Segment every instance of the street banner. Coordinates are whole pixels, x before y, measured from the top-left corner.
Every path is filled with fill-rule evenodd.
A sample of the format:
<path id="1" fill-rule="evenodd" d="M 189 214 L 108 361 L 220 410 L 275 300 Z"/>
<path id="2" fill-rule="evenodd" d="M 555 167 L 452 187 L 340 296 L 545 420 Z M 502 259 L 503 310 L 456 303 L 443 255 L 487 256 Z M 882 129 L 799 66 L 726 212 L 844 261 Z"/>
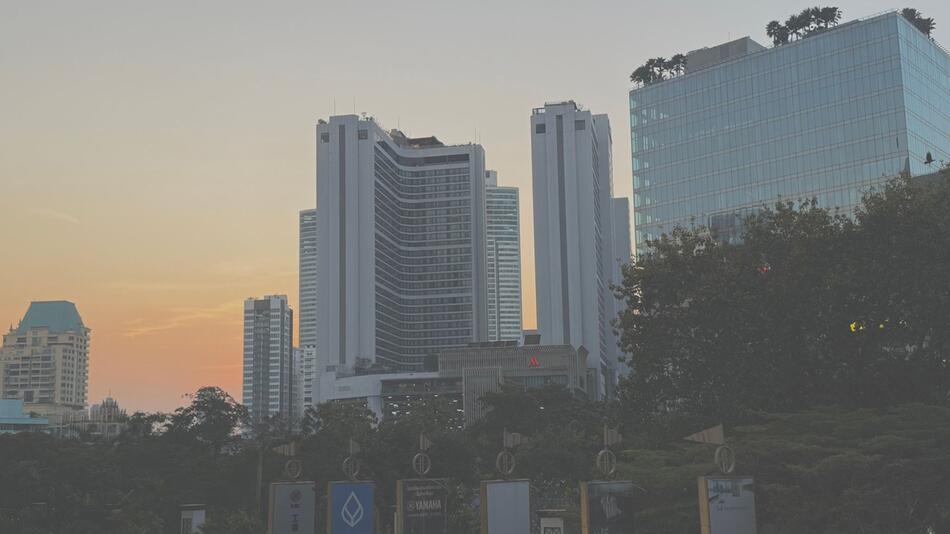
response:
<path id="1" fill-rule="evenodd" d="M 632 481 L 593 481 L 581 483 L 581 498 L 582 534 L 629 534 L 633 532 L 634 526 L 634 513 L 635 487 Z"/>
<path id="2" fill-rule="evenodd" d="M 268 534 L 314 534 L 316 517 L 316 492 L 315 483 L 311 481 L 304 482 L 278 482 L 270 484 Z"/>
<path id="3" fill-rule="evenodd" d="M 327 522 L 329 534 L 374 534 L 375 514 L 374 498 L 375 494 L 375 488 L 373 482 L 330 482 L 328 490 L 328 515 Z"/>
<path id="4" fill-rule="evenodd" d="M 519 480 L 503 481 L 482 481 L 480 495 L 481 534 L 523 534 L 531 532 L 530 481 L 526 480 Z"/>
<path id="5" fill-rule="evenodd" d="M 756 534 L 754 477 L 711 476 L 698 478 L 701 528 L 702 534 Z"/>
<path id="6" fill-rule="evenodd" d="M 448 483 L 447 479 L 408 479 L 397 481 L 397 517 L 395 534 L 447 534 L 447 495 Z"/>

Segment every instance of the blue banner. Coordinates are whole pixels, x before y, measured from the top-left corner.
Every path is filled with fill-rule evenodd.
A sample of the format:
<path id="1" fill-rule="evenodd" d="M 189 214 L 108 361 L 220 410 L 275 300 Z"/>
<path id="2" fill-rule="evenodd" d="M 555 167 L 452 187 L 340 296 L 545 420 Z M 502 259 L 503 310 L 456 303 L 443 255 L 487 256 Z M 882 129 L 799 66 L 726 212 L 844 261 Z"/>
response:
<path id="1" fill-rule="evenodd" d="M 328 513 L 329 517 L 330 534 L 374 534 L 374 518 L 375 514 L 374 499 L 374 484 L 370 482 L 331 482 L 329 489 Z"/>

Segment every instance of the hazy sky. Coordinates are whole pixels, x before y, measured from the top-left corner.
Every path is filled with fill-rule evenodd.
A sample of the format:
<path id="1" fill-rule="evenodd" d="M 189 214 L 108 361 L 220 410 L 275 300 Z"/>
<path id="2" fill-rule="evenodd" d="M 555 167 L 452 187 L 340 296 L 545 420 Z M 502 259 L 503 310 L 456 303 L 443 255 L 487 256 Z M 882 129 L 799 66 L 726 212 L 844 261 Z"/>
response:
<path id="1" fill-rule="evenodd" d="M 92 333 L 90 403 L 110 393 L 131 409 L 170 409 L 183 402 L 182 395 L 206 384 L 221 385 L 240 398 L 243 298 L 285 292 L 297 308 L 297 210 L 315 206 L 314 123 L 336 113 L 367 112 L 388 128 L 399 126 L 410 135 L 434 135 L 451 144 L 480 140 L 503 185 L 521 186 L 525 327 L 535 324 L 529 130 L 529 112 L 546 101 L 572 99 L 612 120 L 615 195 L 631 195 L 627 96 L 629 72 L 648 57 L 671 55 L 749 35 L 765 44 L 764 25 L 815 2 L 745 1 L 509 1 L 172 2 L 61 2 L 0 0 L 0 324 L 17 323 L 32 299 L 74 300 Z M 912 6 L 937 19 L 937 40 L 949 42 L 950 2 L 927 0 Z M 879 1 L 839 2 L 846 20 L 904 6 Z"/>

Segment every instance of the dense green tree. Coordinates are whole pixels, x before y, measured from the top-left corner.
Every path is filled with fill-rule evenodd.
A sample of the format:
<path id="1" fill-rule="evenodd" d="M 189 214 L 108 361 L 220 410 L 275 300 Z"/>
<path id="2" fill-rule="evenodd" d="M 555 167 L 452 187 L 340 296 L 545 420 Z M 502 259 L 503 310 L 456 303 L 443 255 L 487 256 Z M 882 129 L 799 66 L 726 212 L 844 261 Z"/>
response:
<path id="1" fill-rule="evenodd" d="M 228 393 L 217 387 L 203 387 L 195 393 L 190 404 L 175 411 L 168 420 L 166 431 L 169 436 L 176 437 L 193 438 L 208 445 L 213 455 L 217 455 L 225 444 L 234 440 L 236 431 L 241 427 L 248 424 L 248 411 L 244 406 L 236 402 Z"/>
<path id="2" fill-rule="evenodd" d="M 950 488 L 945 481 L 950 468 L 950 408 L 910 404 L 879 410 L 852 410 L 829 408 L 793 414 L 758 414 L 748 425 L 728 428 L 726 433 L 738 459 L 737 474 L 756 476 L 757 514 L 760 534 L 844 534 L 941 533 L 950 531 Z M 619 477 L 632 479 L 644 488 L 637 520 L 639 534 L 663 534 L 671 532 L 693 532 L 698 531 L 697 476 L 717 473 L 713 461 L 713 447 L 682 442 L 657 449 L 626 449 L 620 456 Z"/>
<path id="3" fill-rule="evenodd" d="M 651 243 L 651 251 L 626 268 L 620 295 L 630 306 L 618 322 L 624 351 L 633 355 L 633 372 L 620 391 L 630 423 L 676 434 L 689 425 L 741 420 L 749 410 L 786 411 L 822 404 L 881 406 L 910 401 L 947 402 L 950 385 L 947 323 L 950 318 L 950 281 L 944 275 L 950 265 L 950 184 L 946 175 L 924 183 L 901 179 L 865 197 L 865 205 L 852 220 L 817 207 L 813 202 L 780 204 L 748 219 L 742 246 L 722 245 L 705 229 L 678 229 Z"/>
<path id="4" fill-rule="evenodd" d="M 755 475 L 761 534 L 838 533 L 946 532 L 950 525 L 950 489 L 944 481 L 950 469 L 950 408 L 911 404 L 871 409 L 823 408 L 791 414 L 749 413 L 743 425 L 726 427 L 729 442 L 738 455 L 738 473 Z M 252 441 L 223 451 L 216 461 L 209 460 L 204 443 L 160 433 L 133 442 L 85 443 L 35 434 L 0 436 L 0 532 L 35 533 L 177 534 L 179 506 L 184 503 L 205 502 L 210 513 L 205 533 L 262 534 L 264 518 L 254 512 L 253 490 L 257 452 Z M 324 481 L 340 479 L 339 464 L 347 439 L 355 435 L 364 447 L 365 477 L 376 481 L 380 511 L 391 511 L 395 479 L 410 476 L 408 459 L 415 451 L 418 430 L 433 431 L 433 476 L 452 478 L 449 501 L 451 532 L 466 534 L 477 532 L 478 518 L 475 507 L 479 479 L 495 478 L 493 459 L 501 447 L 500 428 L 524 433 L 528 442 L 517 448 L 516 476 L 530 478 L 538 498 L 563 504 L 576 522 L 578 481 L 593 478 L 592 465 L 603 423 L 616 416 L 611 407 L 575 398 L 562 389 L 528 390 L 507 389 L 486 399 L 488 414 L 484 421 L 467 430 L 429 428 L 423 420 L 431 413 L 418 410 L 402 422 L 385 421 L 373 427 L 371 416 L 357 405 L 320 406 L 322 428 L 304 439 L 304 466 L 318 483 L 319 509 L 326 505 Z M 633 479 L 644 490 L 638 501 L 638 534 L 687 532 L 697 530 L 696 476 L 713 473 L 712 447 L 673 440 L 658 444 L 633 436 L 617 449 L 621 464 L 616 477 Z M 265 482 L 279 480 L 282 458 L 269 449 L 265 453 Z M 389 525 L 391 513 L 379 514 L 384 527 Z M 441 402 L 432 411 L 445 409 Z"/>

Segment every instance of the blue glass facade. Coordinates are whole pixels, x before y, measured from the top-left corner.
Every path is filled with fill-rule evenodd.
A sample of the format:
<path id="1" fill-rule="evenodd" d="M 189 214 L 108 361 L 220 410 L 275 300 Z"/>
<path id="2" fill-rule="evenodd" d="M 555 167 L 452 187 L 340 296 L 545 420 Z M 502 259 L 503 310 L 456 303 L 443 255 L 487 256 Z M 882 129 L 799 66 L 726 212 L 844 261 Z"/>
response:
<path id="1" fill-rule="evenodd" d="M 784 45 L 742 56 L 677 77 L 630 91 L 630 103 L 636 250 L 644 253 L 647 239 L 654 239 L 678 226 L 703 225 L 727 231 L 735 225 L 736 216 L 778 201 L 817 198 L 820 206 L 852 211 L 865 191 L 909 167 L 912 175 L 933 172 L 938 164 L 924 165 L 928 151 L 936 161 L 950 161 L 950 55 L 895 12 L 860 20 Z"/>

